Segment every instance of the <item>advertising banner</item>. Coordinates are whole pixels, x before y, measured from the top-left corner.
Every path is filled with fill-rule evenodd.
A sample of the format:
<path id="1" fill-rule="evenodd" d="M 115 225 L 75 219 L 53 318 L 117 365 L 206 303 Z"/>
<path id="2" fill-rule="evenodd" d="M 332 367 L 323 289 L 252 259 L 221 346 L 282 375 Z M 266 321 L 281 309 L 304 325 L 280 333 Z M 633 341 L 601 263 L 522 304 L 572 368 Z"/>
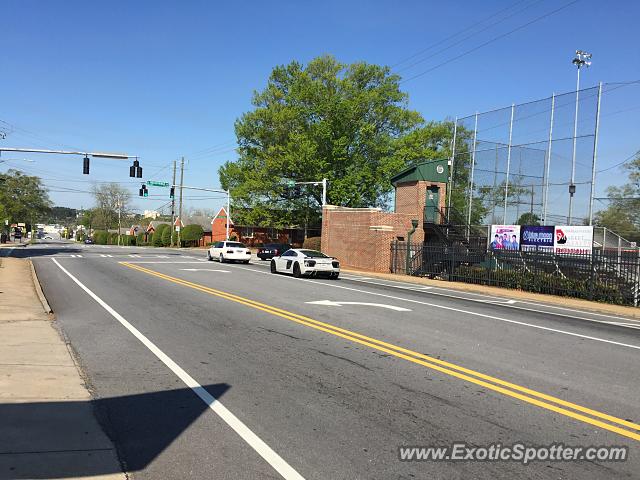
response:
<path id="1" fill-rule="evenodd" d="M 519 250 L 520 230 L 520 225 L 492 225 L 491 227 L 490 250 L 497 250 L 502 249 L 507 250 Z"/>
<path id="2" fill-rule="evenodd" d="M 554 251 L 554 237 L 555 231 L 554 226 L 522 226 L 520 240 L 521 248 L 523 251 L 538 250 Z"/>
<path id="3" fill-rule="evenodd" d="M 554 239 L 554 251 L 558 254 L 591 254 L 593 246 L 593 226 L 555 226 Z"/>

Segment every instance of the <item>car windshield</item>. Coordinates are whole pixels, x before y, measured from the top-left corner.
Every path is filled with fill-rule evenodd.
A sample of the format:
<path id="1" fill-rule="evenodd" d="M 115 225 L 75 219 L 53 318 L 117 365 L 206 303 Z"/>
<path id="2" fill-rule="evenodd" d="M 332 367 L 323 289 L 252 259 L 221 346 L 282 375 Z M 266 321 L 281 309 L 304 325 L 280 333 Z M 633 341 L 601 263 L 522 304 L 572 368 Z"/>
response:
<path id="1" fill-rule="evenodd" d="M 300 250 L 300 251 L 304 256 L 314 258 L 329 258 L 329 257 L 321 252 L 312 250 Z"/>
<path id="2" fill-rule="evenodd" d="M 246 248 L 246 247 L 243 243 L 237 242 L 226 242 L 226 247 L 241 248 Z"/>

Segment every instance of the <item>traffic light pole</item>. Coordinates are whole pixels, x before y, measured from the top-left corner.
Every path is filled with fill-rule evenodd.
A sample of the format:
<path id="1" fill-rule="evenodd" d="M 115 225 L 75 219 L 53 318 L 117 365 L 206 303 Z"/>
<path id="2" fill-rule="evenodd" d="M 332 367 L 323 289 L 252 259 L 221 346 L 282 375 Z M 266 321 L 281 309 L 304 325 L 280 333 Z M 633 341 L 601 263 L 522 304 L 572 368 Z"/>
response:
<path id="1" fill-rule="evenodd" d="M 195 190 L 208 192 L 219 193 L 223 193 L 227 195 L 227 212 L 226 233 L 226 239 L 229 240 L 229 236 L 230 206 L 230 190 L 215 189 L 211 189 L 198 187 L 186 186 L 181 183 L 180 185 L 171 185 L 174 187 L 180 187 L 180 189 Z"/>
<path id="2" fill-rule="evenodd" d="M 121 154 L 100 152 L 87 152 L 63 150 L 40 149 L 9 147 L 2 147 L 0 150 L 0 155 L 4 152 L 36 153 L 65 155 L 81 155 L 84 157 L 83 164 L 83 174 L 89 174 L 89 157 L 121 160 L 134 159 L 134 173 L 138 178 L 142 178 L 142 169 L 139 165 L 139 157 L 125 154 Z"/>
<path id="3" fill-rule="evenodd" d="M 314 182 L 292 182 L 289 184 L 290 186 L 301 185 L 313 185 L 315 186 L 322 185 L 323 190 L 322 193 L 322 207 L 326 206 L 327 198 L 327 179 L 323 177 L 322 181 Z"/>
<path id="4" fill-rule="evenodd" d="M 171 198 L 171 212 L 172 216 L 171 235 L 170 246 L 173 247 L 174 245 L 174 239 L 173 234 L 175 230 L 175 191 Z M 176 177 L 176 162 L 174 159 L 173 166 L 173 176 L 172 185 L 175 185 Z M 175 187 L 171 187 L 173 191 Z"/>
<path id="5" fill-rule="evenodd" d="M 184 163 L 184 157 L 181 158 L 180 174 L 180 178 L 179 201 L 179 219 L 182 224 L 183 193 Z M 177 247 L 181 249 L 181 227 L 178 230 L 178 243 Z"/>

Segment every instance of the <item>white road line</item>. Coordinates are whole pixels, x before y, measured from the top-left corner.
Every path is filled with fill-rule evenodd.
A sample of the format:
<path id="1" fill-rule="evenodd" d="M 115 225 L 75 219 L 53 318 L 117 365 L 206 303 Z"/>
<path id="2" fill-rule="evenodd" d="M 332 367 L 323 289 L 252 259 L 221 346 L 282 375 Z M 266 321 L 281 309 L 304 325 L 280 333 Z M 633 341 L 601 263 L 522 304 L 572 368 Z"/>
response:
<path id="1" fill-rule="evenodd" d="M 202 263 L 195 261 L 120 261 L 119 263 L 141 264 L 196 264 L 200 265 Z"/>
<path id="2" fill-rule="evenodd" d="M 479 299 L 469 298 L 465 296 L 451 294 L 434 291 L 429 291 L 428 294 L 480 303 L 498 304 L 507 307 L 520 310 L 587 321 L 608 324 L 612 322 L 591 318 L 532 308 L 518 305 L 531 305 L 539 307 L 556 309 L 566 311 L 602 317 L 615 320 L 622 320 L 625 322 L 634 322 L 633 319 L 589 312 L 573 309 L 519 300 L 509 299 L 502 297 L 489 296 L 472 292 L 460 292 L 466 295 L 473 295 L 485 298 Z M 417 288 L 405 287 L 376 282 L 364 281 L 354 278 L 346 278 L 347 280 L 396 288 L 415 291 L 420 291 Z M 443 290 L 450 293 L 452 290 L 439 287 L 431 287 L 427 286 L 421 291 L 426 291 L 432 289 Z"/>
<path id="3" fill-rule="evenodd" d="M 421 301 L 357 289 L 329 283 L 314 280 L 282 276 L 279 278 L 284 278 L 299 281 L 310 282 L 336 288 L 397 300 L 405 302 L 414 303 L 432 307 L 485 318 L 528 327 L 581 338 L 630 348 L 640 350 L 640 346 L 618 342 L 597 337 L 589 336 L 576 333 L 528 323 L 476 312 Z M 237 266 L 232 267 L 259 273 L 273 275 L 269 272 L 261 271 L 245 267 Z M 505 305 L 509 308 L 513 305 Z"/>
<path id="4" fill-rule="evenodd" d="M 341 301 L 323 300 L 318 301 L 309 301 L 304 303 L 310 304 L 327 306 L 332 307 L 339 307 L 343 305 L 351 305 L 370 306 L 388 309 L 401 312 L 408 312 L 412 310 L 410 309 L 386 304 L 363 302 Z"/>
<path id="5" fill-rule="evenodd" d="M 302 476 L 239 419 L 183 369 L 142 333 L 61 265 L 55 258 L 51 260 L 83 290 L 119 322 L 145 346 L 179 378 L 214 412 L 228 425 L 271 466 L 285 479 L 305 480 Z"/>
<path id="6" fill-rule="evenodd" d="M 213 269 L 205 268 L 207 269 L 189 268 L 183 268 L 179 270 L 187 271 L 191 271 L 193 272 L 200 271 L 215 272 L 226 273 L 232 273 L 228 270 Z"/>

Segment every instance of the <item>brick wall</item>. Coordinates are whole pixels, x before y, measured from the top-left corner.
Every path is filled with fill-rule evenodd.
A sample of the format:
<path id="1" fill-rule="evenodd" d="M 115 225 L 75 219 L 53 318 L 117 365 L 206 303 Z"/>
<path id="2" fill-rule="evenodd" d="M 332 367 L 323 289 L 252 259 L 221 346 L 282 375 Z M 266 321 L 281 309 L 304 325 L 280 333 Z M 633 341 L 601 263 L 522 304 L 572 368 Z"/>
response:
<path id="1" fill-rule="evenodd" d="M 343 267 L 380 272 L 389 272 L 391 264 L 391 244 L 393 240 L 399 237 L 406 239 L 407 232 L 411 229 L 411 220 L 418 218 L 420 223 L 412 238 L 412 242 L 422 242 L 424 238 L 424 232 L 421 225 L 422 217 L 405 213 L 396 213 L 384 212 L 379 209 L 353 209 L 342 207 L 328 206 L 323 209 L 322 251 L 331 256 L 338 258 Z"/>
<path id="2" fill-rule="evenodd" d="M 426 202 L 426 196 L 427 188 L 432 185 L 438 185 L 440 188 L 440 200 L 439 204 L 441 211 L 444 209 L 446 196 L 446 183 L 422 181 L 415 181 L 398 184 L 395 190 L 395 212 L 406 214 L 415 215 L 422 221 L 424 209 Z"/>

